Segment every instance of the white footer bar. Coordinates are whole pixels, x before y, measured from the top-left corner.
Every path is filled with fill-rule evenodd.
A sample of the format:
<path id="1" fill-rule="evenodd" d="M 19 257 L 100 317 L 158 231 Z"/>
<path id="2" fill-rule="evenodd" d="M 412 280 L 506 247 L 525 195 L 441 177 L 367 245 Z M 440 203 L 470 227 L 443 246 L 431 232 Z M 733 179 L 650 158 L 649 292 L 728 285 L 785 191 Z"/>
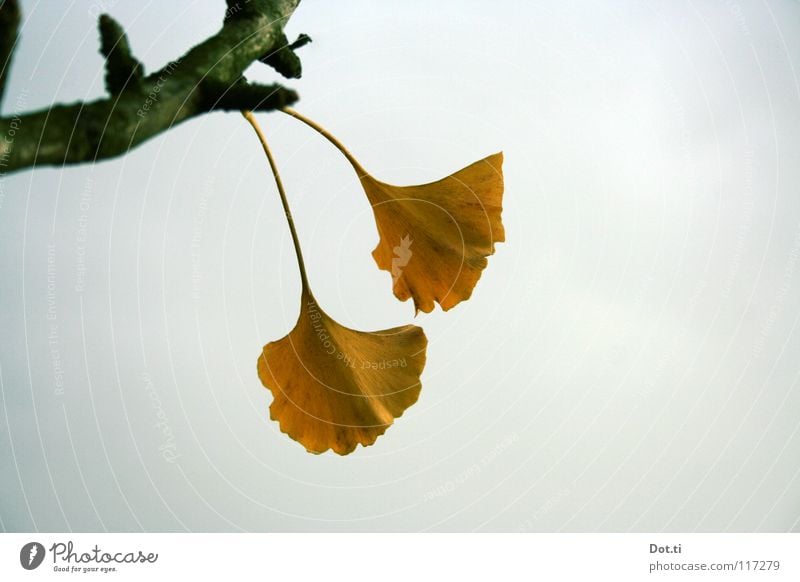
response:
<path id="1" fill-rule="evenodd" d="M 180 580 L 197 575 L 201 579 L 322 580 L 326 582 L 370 580 L 393 581 L 478 579 L 511 581 L 604 580 L 616 581 L 723 580 L 733 578 L 743 580 L 800 581 L 800 534 L 104 534 L 10 534 L 0 534 L 0 580 Z"/>

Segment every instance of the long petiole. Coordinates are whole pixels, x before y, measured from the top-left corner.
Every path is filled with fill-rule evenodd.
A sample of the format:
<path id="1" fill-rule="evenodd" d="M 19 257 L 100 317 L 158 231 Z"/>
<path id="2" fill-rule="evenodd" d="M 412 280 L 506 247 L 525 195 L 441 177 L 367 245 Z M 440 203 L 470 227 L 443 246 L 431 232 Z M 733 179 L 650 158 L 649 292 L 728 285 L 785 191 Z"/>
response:
<path id="1" fill-rule="evenodd" d="M 360 178 L 368 174 L 354 157 L 340 141 L 324 128 L 314 121 L 304 116 L 293 109 L 286 107 L 280 110 L 292 117 L 304 123 L 319 133 L 337 148 L 349 161 L 359 175 Z"/>
<path id="2" fill-rule="evenodd" d="M 252 112 L 246 110 L 241 113 L 254 129 L 265 153 L 275 180 L 292 238 L 302 282 L 303 290 L 310 293 L 310 288 L 308 282 L 304 261 L 297 233 L 286 195 L 276 164 L 264 135 Z"/>

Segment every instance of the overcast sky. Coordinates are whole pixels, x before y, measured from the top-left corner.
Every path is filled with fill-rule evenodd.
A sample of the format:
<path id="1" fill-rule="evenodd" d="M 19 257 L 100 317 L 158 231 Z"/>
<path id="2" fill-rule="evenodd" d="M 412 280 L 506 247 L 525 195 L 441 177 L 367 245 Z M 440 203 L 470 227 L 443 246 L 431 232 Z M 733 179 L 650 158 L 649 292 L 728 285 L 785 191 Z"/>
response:
<path id="1" fill-rule="evenodd" d="M 217 113 L 187 122 L 112 162 L 15 174 L 0 180 L 0 409 L 0 528 L 7 530 L 237 531 L 241 530 L 800 531 L 800 331 L 800 163 L 800 5 L 794 1 L 646 2 L 389 2 L 304 0 L 286 28 L 291 38 L 304 31 L 315 41 L 302 49 L 304 78 L 286 82 L 302 95 L 296 108 L 329 128 L 378 179 L 404 185 L 434 180 L 500 149 L 505 152 L 504 244 L 499 244 L 471 299 L 450 311 L 417 316 L 430 341 L 420 400 L 373 446 L 346 456 L 308 454 L 269 420 L 270 393 L 259 383 L 255 364 L 262 345 L 289 332 L 299 311 L 299 281 L 290 238 L 259 144 L 239 114 Z M 327 312 L 348 327 L 374 330 L 413 322 L 413 306 L 393 299 L 389 274 L 378 270 L 369 254 L 378 240 L 371 211 L 352 170 L 336 150 L 299 122 L 274 112 L 259 115 L 283 174 L 316 297 Z M 22 1 L 26 19 L 3 107 L 4 114 L 104 95 L 95 16 L 106 10 L 126 27 L 133 50 L 151 72 L 218 29 L 225 3 L 76 1 L 56 10 L 44 2 Z M 248 77 L 271 83 L 277 74 L 259 63 Z"/>

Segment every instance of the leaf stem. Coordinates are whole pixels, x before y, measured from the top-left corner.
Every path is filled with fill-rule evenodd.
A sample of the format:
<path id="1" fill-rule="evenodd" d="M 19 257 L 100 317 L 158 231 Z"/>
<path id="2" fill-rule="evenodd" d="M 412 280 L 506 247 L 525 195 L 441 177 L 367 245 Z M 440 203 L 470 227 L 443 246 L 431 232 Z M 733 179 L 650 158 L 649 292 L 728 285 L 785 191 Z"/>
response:
<path id="1" fill-rule="evenodd" d="M 319 133 L 331 143 L 347 158 L 358 174 L 360 179 L 368 174 L 360 164 L 344 145 L 335 137 L 323 127 L 314 121 L 304 116 L 293 109 L 285 106 L 281 111 L 290 116 L 304 123 Z"/>
<path id="2" fill-rule="evenodd" d="M 302 282 L 303 291 L 310 294 L 310 289 L 308 281 L 303 257 L 293 218 L 282 182 L 278 172 L 277 166 L 265 137 L 255 117 L 251 111 L 243 109 L 242 114 L 255 131 L 268 160 L 273 176 L 275 180 L 292 238 Z"/>

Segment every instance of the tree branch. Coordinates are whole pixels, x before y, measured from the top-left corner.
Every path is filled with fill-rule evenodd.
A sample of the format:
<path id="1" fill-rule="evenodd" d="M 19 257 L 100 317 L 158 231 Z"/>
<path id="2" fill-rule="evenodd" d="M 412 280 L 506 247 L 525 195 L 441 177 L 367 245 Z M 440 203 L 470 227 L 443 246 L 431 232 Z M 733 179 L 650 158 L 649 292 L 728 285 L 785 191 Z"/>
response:
<path id="1" fill-rule="evenodd" d="M 289 43 L 285 35 L 282 35 L 280 42 L 281 46 L 261 57 L 260 61 L 272 67 L 281 74 L 288 78 L 300 78 L 302 73 L 302 68 L 300 58 L 296 55 L 295 50 L 311 42 L 311 38 L 307 35 L 301 34 L 293 43 Z"/>
<path id="2" fill-rule="evenodd" d="M 0 0 L 0 104 L 2 104 L 5 88 L 6 80 L 10 70 L 13 53 L 18 37 L 18 31 L 20 20 L 20 11 L 16 0 Z"/>
<path id="3" fill-rule="evenodd" d="M 142 67 L 131 53 L 124 31 L 113 19 L 104 15 L 100 17 L 101 51 L 106 58 L 106 83 L 111 97 L 88 103 L 60 104 L 35 112 L 0 119 L 0 170 L 11 172 L 35 166 L 73 164 L 111 158 L 124 154 L 135 146 L 183 121 L 214 110 L 271 110 L 292 104 L 298 98 L 295 92 L 276 85 L 267 86 L 249 84 L 242 77 L 244 70 L 264 55 L 286 46 L 283 27 L 300 0 L 227 0 L 228 8 L 220 31 L 151 75 L 141 78 Z"/>
<path id="4" fill-rule="evenodd" d="M 106 69 L 105 82 L 107 91 L 113 95 L 121 92 L 126 89 L 129 83 L 140 85 L 144 72 L 143 66 L 132 54 L 128 41 L 127 36 L 121 26 L 109 15 L 104 14 L 99 17 L 98 26 L 101 38 L 100 52 L 106 58 Z"/>

